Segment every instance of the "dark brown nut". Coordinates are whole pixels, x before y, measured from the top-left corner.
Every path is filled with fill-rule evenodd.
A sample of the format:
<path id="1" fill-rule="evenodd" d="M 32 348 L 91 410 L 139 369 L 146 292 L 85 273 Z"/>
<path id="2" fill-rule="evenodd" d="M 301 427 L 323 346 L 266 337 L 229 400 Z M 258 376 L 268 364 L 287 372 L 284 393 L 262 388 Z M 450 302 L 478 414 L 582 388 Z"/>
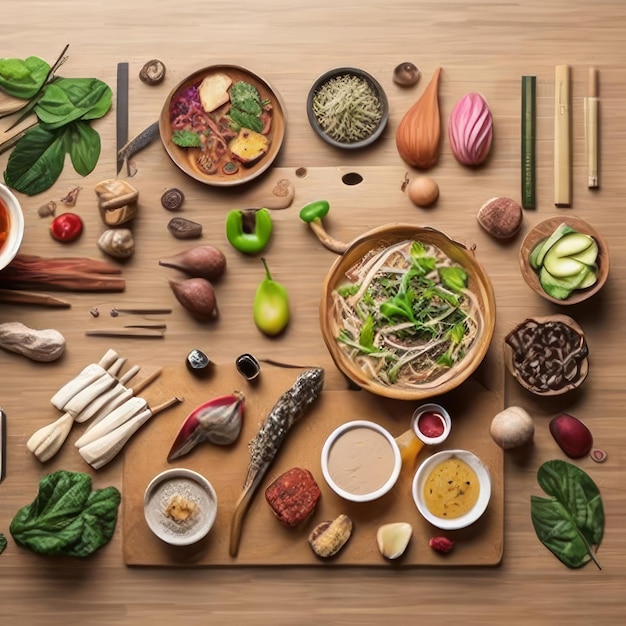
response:
<path id="1" fill-rule="evenodd" d="M 295 467 L 282 474 L 268 486 L 265 492 L 266 499 L 276 517 L 287 526 L 294 527 L 311 515 L 317 506 L 321 493 L 317 483 L 309 470 Z"/>
<path id="2" fill-rule="evenodd" d="M 203 225 L 181 217 L 174 217 L 169 222 L 167 226 L 168 231 L 177 239 L 191 239 L 198 238 L 202 235 Z"/>
<path id="3" fill-rule="evenodd" d="M 141 81 L 148 85 L 156 85 L 160 83 L 164 80 L 166 73 L 166 68 L 163 62 L 157 59 L 152 59 L 145 64 L 141 69 L 139 73 L 139 77 Z"/>
<path id="4" fill-rule="evenodd" d="M 184 193 L 180 190 L 176 188 L 172 188 L 165 191 L 161 197 L 161 204 L 166 210 L 173 211 L 180 211 L 185 198 Z"/>
<path id="5" fill-rule="evenodd" d="M 491 199 L 484 203 L 478 212 L 477 219 L 480 225 L 492 236 L 499 239 L 507 239 L 512 237 L 520 230 L 523 220 L 523 212 L 519 203 L 512 199 L 507 197 L 498 197 Z"/>
<path id="6" fill-rule="evenodd" d="M 353 528 L 353 522 L 347 515 L 341 514 L 335 520 L 322 522 L 315 527 L 308 537 L 309 544 L 316 555 L 321 558 L 328 558 L 333 556 L 341 550 L 350 538 Z"/>

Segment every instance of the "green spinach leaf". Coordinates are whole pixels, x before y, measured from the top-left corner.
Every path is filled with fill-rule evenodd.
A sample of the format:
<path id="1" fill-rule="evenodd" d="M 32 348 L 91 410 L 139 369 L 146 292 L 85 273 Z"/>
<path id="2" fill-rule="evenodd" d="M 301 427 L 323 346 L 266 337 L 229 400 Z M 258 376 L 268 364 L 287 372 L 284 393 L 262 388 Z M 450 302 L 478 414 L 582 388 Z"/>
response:
<path id="1" fill-rule="evenodd" d="M 558 558 L 570 568 L 579 568 L 592 560 L 600 567 L 594 551 L 602 540 L 604 529 L 604 512 L 600 493 L 595 483 L 585 472 L 573 464 L 560 460 L 553 460 L 542 464 L 537 473 L 537 479 L 540 486 L 550 498 L 531 496 L 531 518 L 536 533 L 541 542 Z"/>
<path id="2" fill-rule="evenodd" d="M 82 176 L 86 176 L 92 172 L 96 165 L 101 151 L 101 140 L 99 134 L 85 121 L 79 120 L 67 127 L 65 135 L 65 143 L 69 152 L 74 169 Z"/>
<path id="3" fill-rule="evenodd" d="M 60 78 L 47 86 L 34 109 L 41 123 L 51 130 L 58 128 L 79 119 L 96 119 L 103 116 L 111 107 L 112 97 L 111 89 L 104 83 L 98 79 L 90 78 L 83 79 L 79 78 L 70 79 Z"/>
<path id="4" fill-rule="evenodd" d="M 38 553 L 48 555 L 65 555 L 81 557 L 88 556 L 109 542 L 113 535 L 116 525 L 118 508 L 121 501 L 121 493 L 114 487 L 109 487 L 92 492 L 91 476 L 83 473 L 60 470 L 45 477 L 40 481 L 38 494 L 33 502 L 18 511 L 10 525 L 10 531 L 17 544 Z"/>
<path id="5" fill-rule="evenodd" d="M 2 533 L 0 533 L 0 554 L 6 549 L 7 545 L 7 540 L 4 534 Z"/>
<path id="6" fill-rule="evenodd" d="M 177 130 L 172 133 L 172 142 L 177 145 L 181 147 L 200 147 L 201 143 L 200 136 L 196 133 L 192 131 L 186 130 Z"/>
<path id="7" fill-rule="evenodd" d="M 13 58 L 4 58 L 0 59 L 0 87 L 7 93 L 15 97 L 26 99 L 33 97 L 40 89 L 47 77 L 50 70 L 49 64 L 39 57 L 31 56 L 24 60 Z"/>
<path id="8" fill-rule="evenodd" d="M 51 131 L 38 126 L 27 131 L 23 138 L 18 142 L 9 157 L 4 175 L 5 184 L 18 191 L 30 195 L 36 194 L 46 190 L 55 182 L 61 173 L 64 164 L 65 146 L 64 137 L 55 131 Z"/>

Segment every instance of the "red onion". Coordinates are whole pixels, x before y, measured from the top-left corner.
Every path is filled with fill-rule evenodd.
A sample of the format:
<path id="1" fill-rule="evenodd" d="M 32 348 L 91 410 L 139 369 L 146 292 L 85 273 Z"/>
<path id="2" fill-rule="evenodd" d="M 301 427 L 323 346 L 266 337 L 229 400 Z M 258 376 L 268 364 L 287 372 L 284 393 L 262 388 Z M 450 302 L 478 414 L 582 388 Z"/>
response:
<path id="1" fill-rule="evenodd" d="M 491 147 L 493 132 L 493 121 L 491 112 L 485 99 L 479 93 L 469 93 L 461 98 L 454 107 L 450 115 L 448 130 L 448 135 L 452 153 L 459 163 L 469 166 L 476 166 L 481 164 L 486 160 Z"/>

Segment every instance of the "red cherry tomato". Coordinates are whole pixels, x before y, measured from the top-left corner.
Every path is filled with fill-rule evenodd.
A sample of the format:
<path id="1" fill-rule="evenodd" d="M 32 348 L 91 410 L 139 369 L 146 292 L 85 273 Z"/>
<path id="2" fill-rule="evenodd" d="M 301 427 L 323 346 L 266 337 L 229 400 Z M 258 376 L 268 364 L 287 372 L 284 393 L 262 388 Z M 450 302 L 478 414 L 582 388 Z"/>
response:
<path id="1" fill-rule="evenodd" d="M 75 241 L 81 234 L 83 229 L 83 224 L 82 220 L 77 214 L 67 212 L 59 215 L 52 220 L 50 227 L 50 232 L 53 238 L 64 243 Z"/>

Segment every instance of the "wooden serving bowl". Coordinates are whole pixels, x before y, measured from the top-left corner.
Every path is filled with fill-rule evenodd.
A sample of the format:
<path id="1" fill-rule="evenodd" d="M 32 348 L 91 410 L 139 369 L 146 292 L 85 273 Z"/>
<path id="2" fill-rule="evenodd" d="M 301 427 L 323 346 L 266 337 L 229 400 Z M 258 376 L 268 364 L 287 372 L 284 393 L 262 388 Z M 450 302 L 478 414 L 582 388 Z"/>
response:
<path id="1" fill-rule="evenodd" d="M 486 272 L 476 259 L 474 253 L 442 232 L 428 227 L 421 227 L 408 224 L 390 224 L 372 230 L 353 241 L 343 255 L 339 257 L 331 267 L 324 281 L 320 306 L 320 322 L 323 338 L 333 360 L 341 372 L 359 387 L 382 397 L 412 401 L 419 401 L 445 393 L 457 387 L 473 373 L 486 355 L 492 339 L 495 326 L 496 305 L 492 284 Z M 373 380 L 352 362 L 340 347 L 333 332 L 334 316 L 333 291 L 346 280 L 345 273 L 367 253 L 373 249 L 394 244 L 405 240 L 414 240 L 437 246 L 454 261 L 463 266 L 469 277 L 469 288 L 475 296 L 483 317 L 483 328 L 469 352 L 457 366 L 458 370 L 453 377 L 441 382 L 436 379 L 422 385 L 401 386 L 400 384 L 386 385 Z"/>
<path id="2" fill-rule="evenodd" d="M 236 65 L 213 65 L 199 70 L 186 77 L 174 87 L 165 100 L 159 119 L 159 130 L 162 143 L 171 160 L 184 172 L 191 177 L 210 186 L 230 187 L 247 183 L 259 176 L 269 168 L 278 155 L 284 139 L 286 122 L 285 117 L 285 108 L 279 93 L 260 77 L 247 69 Z M 170 105 L 174 96 L 192 86 L 197 86 L 208 76 L 219 73 L 227 74 L 233 84 L 239 81 L 244 81 L 256 87 L 262 100 L 268 99 L 272 105 L 272 125 L 268 135 L 270 143 L 267 153 L 249 165 L 240 164 L 237 172 L 233 174 L 225 174 L 219 165 L 215 173 L 207 173 L 198 166 L 197 159 L 201 151 L 196 148 L 183 148 L 172 142 L 173 131 L 170 122 Z"/>
<path id="3" fill-rule="evenodd" d="M 587 353 L 587 348 L 584 331 L 575 320 L 568 316 L 559 314 L 545 316 L 531 317 L 516 325 L 506 336 L 504 342 L 504 359 L 507 370 L 523 388 L 538 396 L 557 396 L 577 388 L 583 383 L 588 374 L 589 362 L 586 354 L 576 361 L 578 368 L 576 377 L 557 389 L 543 389 L 536 385 L 531 384 L 521 372 L 515 357 L 516 351 L 508 341 L 510 337 L 525 327 L 529 324 L 543 325 L 547 323 L 555 323 L 562 324 L 577 336 L 581 346 L 585 347 Z M 530 345 L 522 347 L 521 351 L 524 356 L 532 355 Z M 532 328 L 525 333 L 529 339 L 532 334 Z M 544 346 L 540 351 L 543 352 Z M 565 356 L 571 356 L 571 353 Z"/>
<path id="4" fill-rule="evenodd" d="M 578 217 L 558 215 L 544 220 L 535 225 L 527 234 L 522 243 L 519 254 L 519 260 L 521 273 L 524 279 L 531 289 L 548 301 L 563 305 L 571 305 L 579 303 L 589 298 L 598 292 L 606 282 L 609 272 L 609 255 L 608 246 L 604 237 L 588 223 Z M 571 293 L 567 299 L 557 299 L 545 292 L 539 280 L 538 274 L 531 266 L 529 262 L 530 253 L 538 242 L 552 234 L 559 225 L 564 223 L 577 231 L 591 236 L 595 239 L 598 246 L 598 255 L 597 259 L 598 271 L 596 284 L 587 289 L 577 290 Z"/>

